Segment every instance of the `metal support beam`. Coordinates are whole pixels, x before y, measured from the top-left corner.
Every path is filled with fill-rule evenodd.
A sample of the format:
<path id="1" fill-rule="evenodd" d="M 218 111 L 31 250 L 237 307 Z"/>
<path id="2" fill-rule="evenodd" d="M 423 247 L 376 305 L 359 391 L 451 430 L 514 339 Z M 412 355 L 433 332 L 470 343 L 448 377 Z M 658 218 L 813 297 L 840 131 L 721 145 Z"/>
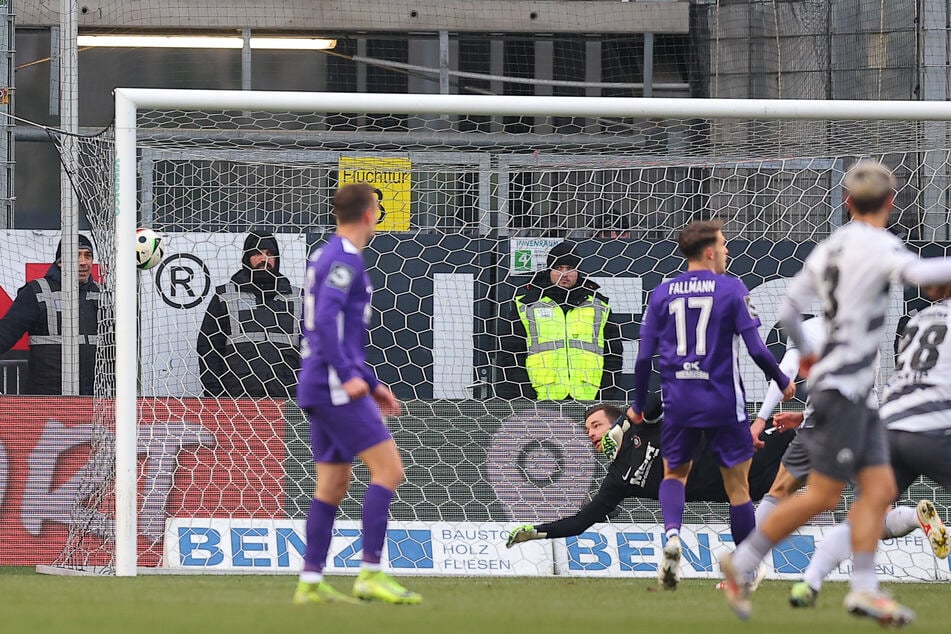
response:
<path id="1" fill-rule="evenodd" d="M 424 31 L 532 33 L 584 32 L 589 33 L 688 33 L 689 2 L 684 0 L 661 0 L 649 2 L 608 2 L 592 0 L 480 0 L 418 0 L 410 4 L 381 0 L 367 0 L 357 3 L 344 0 L 230 0 L 226 3 L 210 3 L 206 0 L 181 0 L 171 3 L 157 3 L 150 0 L 84 0 L 82 13 L 78 16 L 79 28 L 173 30 L 194 29 L 240 29 L 246 27 L 256 30 L 287 31 L 306 31 L 326 33 L 362 31 Z M 58 24 L 60 15 L 45 2 L 30 2 L 18 8 L 17 23 L 21 26 L 52 26 Z"/>
<path id="2" fill-rule="evenodd" d="M 252 86 L 252 54 L 250 45 L 251 37 L 251 28 L 242 28 L 242 39 L 243 43 L 241 59 L 242 63 L 241 70 L 241 86 L 242 90 L 251 90 Z"/>
<path id="3" fill-rule="evenodd" d="M 585 81 L 590 82 L 599 82 L 602 76 L 602 45 L 600 41 L 589 41 L 585 43 Z M 585 132 L 592 134 L 600 130 L 600 125 L 598 121 L 591 119 L 585 119 Z M 590 86 L 585 88 L 585 96 L 592 97 L 600 97 L 602 89 L 595 86 Z"/>
<path id="4" fill-rule="evenodd" d="M 947 101 L 949 97 L 948 65 L 949 59 L 948 7 L 945 0 L 922 0 L 919 24 L 921 44 L 919 48 L 921 56 L 919 60 L 921 92 L 921 98 L 930 101 Z M 922 240 L 948 240 L 951 230 L 947 221 L 947 214 L 951 176 L 948 165 L 949 155 L 947 150 L 931 149 L 919 153 L 920 167 L 921 209 Z M 949 131 L 949 122 L 923 122 L 924 139 L 947 139 Z"/>
<path id="5" fill-rule="evenodd" d="M 79 209 L 78 198 L 73 186 L 72 175 L 78 171 L 78 145 L 75 137 L 79 126 L 78 110 L 79 94 L 77 31 L 76 17 L 78 13 L 77 0 L 60 0 L 60 6 L 62 18 L 60 37 L 60 129 L 64 132 L 61 136 L 59 149 L 61 156 L 60 182 L 62 259 L 61 319 L 62 353 L 62 395 L 75 395 L 79 394 L 79 344 L 78 281 L 78 239 Z"/>
<path id="6" fill-rule="evenodd" d="M 642 97 L 652 97 L 653 78 L 654 42 L 654 33 L 645 33 L 643 37 L 643 82 Z"/>
<path id="7" fill-rule="evenodd" d="M 5 115 L 0 123 L 0 228 L 12 228 L 14 220 L 13 208 L 14 198 L 14 170 L 15 164 L 14 149 L 14 121 Z M 13 0 L 7 0 L 0 4 L 0 19 L 3 23 L 0 27 L 0 87 L 3 91 L 0 101 L 0 110 L 4 115 L 12 114 L 13 109 L 11 105 L 15 80 L 14 65 L 15 45 Z"/>
<path id="8" fill-rule="evenodd" d="M 534 78 L 540 80 L 552 80 L 554 76 L 554 42 L 545 38 L 535 42 L 535 61 Z M 537 117 L 535 121 L 535 133 L 546 134 L 552 132 L 551 120 L 547 117 Z M 550 96 L 554 93 L 551 85 L 539 84 L 535 86 L 535 94 L 539 96 Z"/>

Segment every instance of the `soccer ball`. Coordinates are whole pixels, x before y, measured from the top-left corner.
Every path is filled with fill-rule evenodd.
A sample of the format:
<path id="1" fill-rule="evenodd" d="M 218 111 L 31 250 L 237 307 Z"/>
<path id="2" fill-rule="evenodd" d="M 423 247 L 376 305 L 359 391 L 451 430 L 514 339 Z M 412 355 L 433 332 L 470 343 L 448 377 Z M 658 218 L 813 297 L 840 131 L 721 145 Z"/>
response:
<path id="1" fill-rule="evenodd" d="M 162 236 L 150 229 L 141 228 L 136 231 L 136 265 L 138 269 L 143 270 L 151 269 L 160 263 L 163 257 L 163 251 L 161 246 Z"/>

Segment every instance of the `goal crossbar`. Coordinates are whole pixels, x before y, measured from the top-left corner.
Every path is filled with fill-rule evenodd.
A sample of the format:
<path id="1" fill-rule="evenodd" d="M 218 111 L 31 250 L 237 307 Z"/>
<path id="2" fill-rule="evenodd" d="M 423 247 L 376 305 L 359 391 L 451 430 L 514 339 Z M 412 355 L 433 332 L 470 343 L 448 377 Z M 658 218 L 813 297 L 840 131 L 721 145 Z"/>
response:
<path id="1" fill-rule="evenodd" d="M 747 119 L 860 120 L 948 120 L 951 116 L 951 103 L 940 101 L 867 101 L 859 100 L 837 101 L 813 100 L 636 98 L 616 97 L 563 97 L 468 95 L 307 92 L 140 89 L 119 88 L 115 90 L 117 125 L 120 107 L 136 109 L 251 110 L 275 112 L 340 112 L 512 116 L 556 116 L 689 119 L 695 118 Z"/>

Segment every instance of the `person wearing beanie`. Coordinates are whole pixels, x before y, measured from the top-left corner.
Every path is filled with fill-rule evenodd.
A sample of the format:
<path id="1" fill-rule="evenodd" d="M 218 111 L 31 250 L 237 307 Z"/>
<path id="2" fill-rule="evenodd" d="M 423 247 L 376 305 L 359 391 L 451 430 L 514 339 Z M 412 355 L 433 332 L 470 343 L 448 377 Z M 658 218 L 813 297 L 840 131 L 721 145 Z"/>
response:
<path id="1" fill-rule="evenodd" d="M 91 259 L 94 254 L 93 246 L 91 240 L 86 236 L 82 234 L 78 234 L 78 248 L 80 252 L 87 251 Z M 54 262 L 59 263 L 61 262 L 62 240 L 60 240 L 55 251 Z M 86 273 L 88 277 L 88 267 Z M 81 269 L 81 275 L 83 272 Z"/>
<path id="2" fill-rule="evenodd" d="M 20 394 L 37 395 L 62 395 L 62 317 L 61 312 L 62 292 L 62 240 L 55 251 L 55 261 L 49 268 L 43 278 L 32 280 L 18 290 L 17 296 L 10 308 L 0 321 L 0 355 L 10 350 L 25 333 L 29 335 L 29 355 L 26 381 L 21 382 Z M 92 277 L 94 250 L 89 238 L 79 233 L 78 249 L 79 366 L 68 370 L 79 373 L 79 395 L 93 395 L 100 289 Z"/>
<path id="3" fill-rule="evenodd" d="M 500 324 L 500 352 L 495 363 L 502 373 L 502 380 L 497 386 L 496 395 L 503 398 L 530 398 L 536 400 L 609 400 L 623 397 L 618 381 L 622 365 L 622 343 L 619 326 L 612 318 L 609 299 L 598 291 L 600 287 L 578 270 L 581 260 L 571 242 L 562 242 L 549 251 L 546 270 L 537 272 L 529 283 L 517 292 L 509 311 Z"/>
<path id="4" fill-rule="evenodd" d="M 300 365 L 300 323 L 302 304 L 302 290 L 291 285 L 289 280 L 280 273 L 280 255 L 278 242 L 271 232 L 252 232 L 245 238 L 241 267 L 226 284 L 217 287 L 205 313 L 197 341 L 200 375 L 204 396 L 240 398 L 293 398 L 296 392 L 297 376 Z"/>

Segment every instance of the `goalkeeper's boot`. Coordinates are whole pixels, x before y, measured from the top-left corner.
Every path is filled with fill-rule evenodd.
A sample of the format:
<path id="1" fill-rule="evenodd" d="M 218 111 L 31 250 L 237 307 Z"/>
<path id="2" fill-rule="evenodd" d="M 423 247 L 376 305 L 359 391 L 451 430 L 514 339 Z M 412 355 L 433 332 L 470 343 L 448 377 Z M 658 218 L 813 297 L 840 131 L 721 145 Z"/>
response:
<path id="1" fill-rule="evenodd" d="M 403 587 L 394 579 L 382 571 L 361 570 L 354 584 L 352 594 L 359 599 L 394 604 L 418 604 L 422 602 L 421 595 L 410 591 Z"/>
<path id="2" fill-rule="evenodd" d="M 950 548 L 948 532 L 944 524 L 938 515 L 935 507 L 932 501 L 926 499 L 919 501 L 916 508 L 918 520 L 922 529 L 927 537 L 935 556 L 941 559 L 948 559 Z"/>
<path id="3" fill-rule="evenodd" d="M 506 548 L 510 548 L 516 544 L 532 540 L 539 539 L 540 537 L 534 526 L 530 524 L 526 524 L 515 527 L 508 535 L 506 542 Z"/>
<path id="4" fill-rule="evenodd" d="M 747 620 L 751 617 L 752 607 L 749 598 L 749 586 L 746 580 L 733 563 L 733 553 L 726 555 L 719 560 L 720 567 L 724 577 L 725 585 L 723 589 L 728 603 L 736 616 L 743 620 Z"/>
<path id="5" fill-rule="evenodd" d="M 793 585 L 790 591 L 789 598 L 790 605 L 795 608 L 810 607 L 815 607 L 819 591 L 814 589 L 804 580 Z"/>
<path id="6" fill-rule="evenodd" d="M 676 590 L 678 586 L 680 577 L 680 563 L 682 551 L 682 547 L 680 539 L 678 535 L 674 535 L 669 537 L 663 551 L 661 564 L 658 568 L 658 579 L 661 586 L 666 590 Z"/>
<path id="7" fill-rule="evenodd" d="M 880 625 L 899 627 L 909 624 L 913 621 L 915 616 L 913 611 L 898 603 L 887 594 L 880 591 L 875 592 L 867 591 L 853 591 L 845 596 L 844 605 L 848 612 L 856 616 L 863 616 L 876 620 Z"/>
<path id="8" fill-rule="evenodd" d="M 324 581 L 316 583 L 311 583 L 300 581 L 294 594 L 293 601 L 294 605 L 301 605 L 317 603 L 339 603 L 358 604 L 359 601 L 336 590 L 328 582 Z"/>

